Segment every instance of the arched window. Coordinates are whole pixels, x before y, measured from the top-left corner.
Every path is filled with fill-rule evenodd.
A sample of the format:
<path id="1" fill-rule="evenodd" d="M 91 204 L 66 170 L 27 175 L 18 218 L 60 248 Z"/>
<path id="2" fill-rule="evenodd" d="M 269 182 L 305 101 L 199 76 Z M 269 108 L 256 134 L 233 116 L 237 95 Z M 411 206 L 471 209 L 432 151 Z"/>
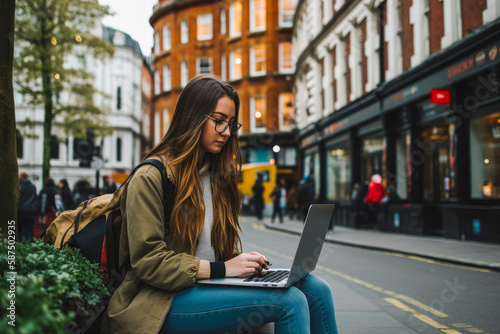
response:
<path id="1" fill-rule="evenodd" d="M 181 22 L 180 29 L 180 36 L 181 44 L 185 44 L 187 43 L 189 39 L 188 30 L 188 25 L 186 20 L 182 20 Z"/>

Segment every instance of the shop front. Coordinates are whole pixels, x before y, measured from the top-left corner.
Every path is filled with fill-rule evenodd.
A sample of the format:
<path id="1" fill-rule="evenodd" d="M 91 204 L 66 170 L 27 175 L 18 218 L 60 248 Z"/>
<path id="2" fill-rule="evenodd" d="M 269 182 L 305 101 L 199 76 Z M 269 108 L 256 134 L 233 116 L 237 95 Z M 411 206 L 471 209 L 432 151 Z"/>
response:
<path id="1" fill-rule="evenodd" d="M 356 227 L 363 225 L 352 216 L 359 210 L 353 200 L 353 191 L 366 184 L 373 174 L 381 174 L 385 188 L 394 190 L 399 200 L 384 205 L 375 226 L 386 231 L 424 235 L 436 235 L 457 239 L 500 242 L 500 28 L 490 27 L 472 38 L 465 38 L 449 48 L 430 57 L 426 62 L 379 86 L 372 92 L 299 132 L 299 153 L 303 176 L 314 173 L 317 201 L 336 203 L 335 224 Z"/>
<path id="2" fill-rule="evenodd" d="M 301 136 L 302 170 L 303 177 L 314 174 L 315 196 L 315 202 L 336 204 L 333 221 L 338 225 L 358 227 L 362 224 L 352 217 L 353 210 L 352 195 L 354 183 L 358 185 L 364 183 L 366 179 L 362 174 L 380 173 L 383 169 L 383 150 L 384 137 L 381 130 L 379 103 L 376 102 L 375 95 L 370 95 L 358 101 L 320 121 L 316 126 L 305 130 L 298 136 Z"/>
<path id="3" fill-rule="evenodd" d="M 393 177 L 395 187 L 402 203 L 389 205 L 383 226 L 385 230 L 405 233 L 439 235 L 451 238 L 495 242 L 500 242 L 500 98 L 499 89 L 500 39 L 485 35 L 482 39 L 456 46 L 457 52 L 452 51 L 438 59 L 432 59 L 422 66 L 436 70 L 419 71 L 419 77 L 400 89 L 391 91 L 387 86 L 382 103 L 384 117 L 391 120 L 394 131 L 394 145 L 387 144 L 388 157 L 394 155 L 394 162 L 386 161 L 387 169 Z M 433 102 L 432 88 L 438 88 L 450 95 L 450 100 Z"/>

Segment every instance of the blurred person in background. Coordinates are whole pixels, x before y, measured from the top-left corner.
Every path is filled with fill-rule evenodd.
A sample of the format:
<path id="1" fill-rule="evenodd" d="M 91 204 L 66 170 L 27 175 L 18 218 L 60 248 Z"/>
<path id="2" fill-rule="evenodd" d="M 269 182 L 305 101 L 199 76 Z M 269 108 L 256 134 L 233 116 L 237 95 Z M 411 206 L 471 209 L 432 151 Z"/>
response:
<path id="1" fill-rule="evenodd" d="M 312 201 L 312 197 L 311 188 L 309 180 L 311 176 L 307 175 L 300 182 L 297 191 L 297 200 L 298 214 L 302 216 L 298 219 L 304 220 L 307 215 L 310 206 Z"/>
<path id="2" fill-rule="evenodd" d="M 22 171 L 19 176 L 20 184 L 20 196 L 18 210 L 18 225 L 19 231 L 18 240 L 20 241 L 23 239 L 32 240 L 33 236 L 33 227 L 36 220 L 36 216 L 39 210 L 39 203 L 36 188 L 28 178 L 28 174 Z"/>
<path id="3" fill-rule="evenodd" d="M 66 179 L 61 179 L 59 182 L 58 186 L 61 197 L 62 203 L 64 207 L 64 210 L 68 210 L 73 208 L 73 198 L 72 193 L 69 187 L 68 183 Z"/>
<path id="4" fill-rule="evenodd" d="M 48 178 L 45 182 L 44 186 L 40 192 L 39 196 L 40 206 L 40 212 L 38 222 L 34 225 L 33 232 L 33 237 L 39 238 L 54 219 L 63 211 L 64 207 L 62 203 L 61 196 L 58 188 L 52 178 Z"/>
<path id="5" fill-rule="evenodd" d="M 103 185 L 102 190 L 103 194 L 108 194 L 113 193 L 117 190 L 117 186 L 115 182 L 112 180 L 111 180 L 109 176 L 104 176 L 103 179 Z"/>
<path id="6" fill-rule="evenodd" d="M 278 213 L 279 217 L 280 223 L 283 223 L 283 218 L 284 212 L 286 208 L 286 182 L 284 179 L 280 179 L 277 183 L 276 186 L 271 194 L 271 198 L 273 199 L 273 211 L 271 219 L 271 223 L 273 223 L 276 216 Z"/>
<path id="7" fill-rule="evenodd" d="M 368 192 L 364 200 L 364 202 L 368 205 L 367 210 L 367 215 L 370 223 L 376 223 L 376 216 L 379 210 L 379 204 L 382 200 L 385 195 L 385 191 L 382 182 L 382 178 L 380 174 L 375 174 L 371 177 L 371 181 L 368 188 Z"/>
<path id="8" fill-rule="evenodd" d="M 258 219 L 258 220 L 262 220 L 263 216 L 262 217 L 262 213 L 264 206 L 264 201 L 263 197 L 264 189 L 262 182 L 262 175 L 258 173 L 256 182 L 255 183 L 252 188 L 253 196 L 252 200 L 255 212 Z"/>

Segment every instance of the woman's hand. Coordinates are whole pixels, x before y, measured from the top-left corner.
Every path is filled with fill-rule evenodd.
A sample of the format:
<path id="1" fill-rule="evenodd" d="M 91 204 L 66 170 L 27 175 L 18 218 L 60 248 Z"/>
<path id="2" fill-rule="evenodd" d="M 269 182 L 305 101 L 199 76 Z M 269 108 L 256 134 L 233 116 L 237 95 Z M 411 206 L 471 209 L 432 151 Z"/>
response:
<path id="1" fill-rule="evenodd" d="M 250 253 L 243 253 L 225 262 L 226 270 L 226 277 L 233 277 L 242 275 L 247 274 L 251 274 L 258 273 L 261 268 L 265 265 L 267 261 L 266 257 L 256 252 L 252 252 Z"/>

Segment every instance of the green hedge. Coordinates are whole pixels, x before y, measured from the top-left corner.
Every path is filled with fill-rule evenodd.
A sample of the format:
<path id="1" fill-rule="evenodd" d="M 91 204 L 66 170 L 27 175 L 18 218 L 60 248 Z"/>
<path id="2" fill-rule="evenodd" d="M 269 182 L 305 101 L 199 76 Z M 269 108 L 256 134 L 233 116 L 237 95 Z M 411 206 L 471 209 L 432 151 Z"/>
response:
<path id="1" fill-rule="evenodd" d="M 1 273 L 0 290 L 2 295 L 0 301 L 0 333 L 66 333 L 66 326 L 75 324 L 75 316 L 77 309 L 90 309 L 101 302 L 109 293 L 102 280 L 103 272 L 98 266 L 85 259 L 78 250 L 70 247 L 62 251 L 40 241 L 9 243 L 4 238 L 0 242 L 0 263 Z M 8 325 L 15 316 L 15 327 Z M 15 281 L 7 279 L 12 278 L 12 272 L 16 272 Z M 8 267 L 13 259 L 15 263 L 15 268 Z M 15 301 L 15 310 L 12 310 L 11 301 Z M 14 317 L 8 317 L 14 313 Z"/>

